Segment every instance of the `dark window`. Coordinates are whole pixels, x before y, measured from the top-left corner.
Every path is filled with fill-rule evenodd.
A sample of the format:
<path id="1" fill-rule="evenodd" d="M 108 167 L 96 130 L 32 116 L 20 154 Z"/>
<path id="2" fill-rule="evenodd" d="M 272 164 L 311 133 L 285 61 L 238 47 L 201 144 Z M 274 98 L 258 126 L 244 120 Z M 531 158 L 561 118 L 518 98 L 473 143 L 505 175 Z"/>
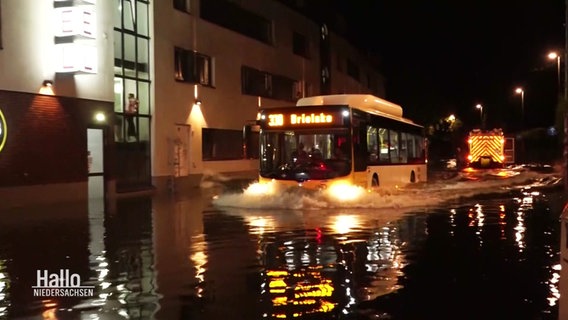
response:
<path id="1" fill-rule="evenodd" d="M 306 58 L 309 58 L 309 49 L 307 41 L 305 36 L 296 32 L 293 32 L 293 53 L 302 56 Z"/>
<path id="2" fill-rule="evenodd" d="M 242 82 L 242 93 L 248 95 L 252 95 L 287 101 L 295 101 L 297 98 L 297 81 L 286 77 L 265 72 L 249 67 L 243 66 L 241 70 Z"/>
<path id="3" fill-rule="evenodd" d="M 359 67 L 352 61 L 348 59 L 347 60 L 347 74 L 356 80 L 359 81 L 360 79 L 359 71 Z"/>
<path id="4" fill-rule="evenodd" d="M 226 0 L 207 0 L 200 3 L 200 17 L 203 19 L 231 30 L 268 44 L 273 44 L 272 29 L 272 22 L 261 16 L 242 8 L 236 4 Z"/>
<path id="5" fill-rule="evenodd" d="M 271 86 L 269 76 L 267 73 L 258 70 L 250 67 L 243 66 L 241 70 L 242 82 L 242 92 L 243 94 L 259 96 L 268 97 L 271 95 Z"/>
<path id="6" fill-rule="evenodd" d="M 146 73 L 149 71 L 148 68 L 148 64 L 146 63 L 137 63 L 133 61 L 124 60 L 116 58 L 114 60 L 114 66 L 118 68 L 123 68 L 129 70 L 137 70 L 142 73 Z"/>
<path id="7" fill-rule="evenodd" d="M 244 155 L 246 159 L 259 159 L 259 131 L 260 127 L 257 125 L 250 125 L 248 124 L 243 127 L 243 139 Z"/>
<path id="8" fill-rule="evenodd" d="M 336 58 L 337 70 L 343 72 L 344 68 L 343 67 L 343 60 L 340 54 L 337 54 Z"/>
<path id="9" fill-rule="evenodd" d="M 190 12 L 190 1 L 192 0 L 174 0 L 174 8 L 185 12 Z"/>
<path id="10" fill-rule="evenodd" d="M 175 79 L 178 81 L 190 83 L 198 83 L 203 85 L 212 86 L 211 74 L 212 75 L 211 57 L 200 53 L 179 48 L 175 48 L 175 55 L 174 59 L 175 63 Z"/>
<path id="11" fill-rule="evenodd" d="M 291 101 L 295 101 L 297 95 L 294 89 L 296 88 L 296 81 L 282 76 L 273 75 L 272 78 L 273 93 L 272 98 L 279 100 Z"/>
<path id="12" fill-rule="evenodd" d="M 221 160 L 232 160 L 243 159 L 243 132 L 240 130 L 220 129 L 204 128 L 202 130 L 202 157 L 204 161 Z"/>

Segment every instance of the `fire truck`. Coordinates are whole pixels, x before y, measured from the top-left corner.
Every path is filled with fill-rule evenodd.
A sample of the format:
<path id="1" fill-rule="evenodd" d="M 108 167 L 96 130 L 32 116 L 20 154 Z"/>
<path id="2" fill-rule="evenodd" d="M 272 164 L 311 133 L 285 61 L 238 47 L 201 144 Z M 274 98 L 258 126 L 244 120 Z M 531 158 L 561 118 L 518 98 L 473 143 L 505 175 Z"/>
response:
<path id="1" fill-rule="evenodd" d="M 476 168 L 503 168 L 505 161 L 505 138 L 502 129 L 483 130 L 475 129 L 469 133 L 468 141 L 469 153 L 467 157 L 469 166 Z"/>

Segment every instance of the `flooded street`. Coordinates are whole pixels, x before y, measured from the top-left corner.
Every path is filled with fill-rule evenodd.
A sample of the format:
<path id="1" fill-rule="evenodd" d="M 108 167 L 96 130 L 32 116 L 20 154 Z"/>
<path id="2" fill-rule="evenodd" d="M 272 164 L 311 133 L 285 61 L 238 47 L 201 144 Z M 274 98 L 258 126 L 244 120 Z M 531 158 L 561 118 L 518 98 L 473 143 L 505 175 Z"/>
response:
<path id="1" fill-rule="evenodd" d="M 513 170 L 481 174 L 468 173 L 413 188 L 361 194 L 340 203 L 329 200 L 324 193 L 306 193 L 295 190 L 260 196 L 220 182 L 212 183 L 192 194 L 121 200 L 106 205 L 94 199 L 88 204 L 67 204 L 45 208 L 21 208 L 1 213 L 0 222 L 0 318 L 23 319 L 438 319 L 558 319 L 560 263 L 560 214 L 566 199 L 555 174 Z M 94 297 L 34 297 L 38 269 L 56 273 L 63 268 L 80 275 L 82 286 L 94 286 Z"/>

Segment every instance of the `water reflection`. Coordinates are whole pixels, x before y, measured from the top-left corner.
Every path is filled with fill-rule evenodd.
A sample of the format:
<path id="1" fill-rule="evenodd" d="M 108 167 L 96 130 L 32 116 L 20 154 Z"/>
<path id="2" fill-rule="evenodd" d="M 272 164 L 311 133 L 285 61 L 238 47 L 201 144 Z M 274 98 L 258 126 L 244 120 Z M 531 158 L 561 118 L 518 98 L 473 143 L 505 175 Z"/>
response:
<path id="1" fill-rule="evenodd" d="M 260 297 L 261 304 L 260 317 L 273 319 L 307 317 L 338 318 L 344 315 L 356 313 L 356 304 L 358 300 L 364 299 L 368 300 L 396 289 L 396 280 L 404 263 L 404 257 L 400 248 L 407 227 L 396 222 L 391 223 L 388 217 L 377 218 L 374 214 L 366 213 L 349 214 L 339 211 L 312 212 L 268 211 L 262 215 L 257 211 L 248 211 L 231 212 L 231 215 L 242 216 L 249 227 L 249 234 L 257 245 L 257 252 L 261 270 Z M 390 218 L 395 219 L 399 214 L 391 214 Z"/>
<path id="2" fill-rule="evenodd" d="M 8 313 L 7 314 L 7 310 L 10 305 L 10 301 L 9 292 L 10 281 L 6 273 L 6 261 L 0 257 L 0 318 L 6 317 Z"/>
<path id="3" fill-rule="evenodd" d="M 261 285 L 264 317 L 278 319 L 320 314 L 322 318 L 338 318 L 347 314 L 364 314 L 370 317 L 384 316 L 404 319 L 425 318 L 465 318 L 463 311 L 469 309 L 469 302 L 474 301 L 488 305 L 472 312 L 474 318 L 487 318 L 489 313 L 504 316 L 515 316 L 521 319 L 555 319 L 559 289 L 557 227 L 546 196 L 530 190 L 522 190 L 518 197 L 497 198 L 483 197 L 470 203 L 461 201 L 448 208 L 413 213 L 403 216 L 394 212 L 350 211 L 287 212 L 286 221 L 281 223 L 284 213 L 266 212 L 262 217 L 258 211 L 232 210 L 231 215 L 242 216 L 249 227 L 249 235 L 257 237 L 263 279 Z M 289 223 L 294 219 L 298 220 L 296 224 Z"/>
<path id="4" fill-rule="evenodd" d="M 105 212 L 104 201 L 90 200 L 88 213 L 89 225 L 89 267 L 91 271 L 89 279 L 85 284 L 95 286 L 95 297 L 87 299 L 67 310 L 60 310 L 60 314 L 69 313 L 79 315 L 83 318 L 97 319 L 101 314 L 107 317 L 142 318 L 153 318 L 159 308 L 158 301 L 160 297 L 156 280 L 155 259 L 153 240 L 153 226 L 152 203 L 150 199 L 123 200 L 117 203 L 117 213 Z"/>
<path id="5" fill-rule="evenodd" d="M 408 212 L 395 209 L 337 209 L 310 211 L 223 209 L 210 206 L 211 195 L 202 190 L 183 196 L 117 201 L 111 210 L 104 202 L 13 213 L 1 216 L 0 223 L 0 318 L 34 317 L 40 319 L 120 319 L 124 318 L 147 319 L 351 319 L 357 316 L 363 319 L 382 318 L 403 319 L 482 319 L 486 318 L 555 319 L 560 297 L 559 233 L 557 219 L 548 197 L 529 189 L 507 197 L 482 197 L 452 202 L 440 207 Z M 81 275 L 84 285 L 95 285 L 95 296 L 89 299 L 63 298 L 35 299 L 31 291 L 37 269 L 57 270 L 67 268 Z"/>

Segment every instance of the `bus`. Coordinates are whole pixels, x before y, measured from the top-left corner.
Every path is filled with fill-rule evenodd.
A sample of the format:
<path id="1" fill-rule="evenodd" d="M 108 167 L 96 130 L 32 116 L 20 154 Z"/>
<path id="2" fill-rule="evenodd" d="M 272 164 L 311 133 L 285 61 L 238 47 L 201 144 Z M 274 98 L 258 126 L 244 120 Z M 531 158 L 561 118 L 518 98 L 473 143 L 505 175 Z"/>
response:
<path id="1" fill-rule="evenodd" d="M 334 185 L 346 185 L 359 186 L 368 190 L 380 187 L 400 187 L 408 184 L 427 181 L 427 148 L 424 127 L 404 117 L 402 107 L 393 103 L 371 95 L 359 94 L 340 94 L 307 97 L 299 99 L 294 107 L 262 107 L 258 113 L 260 166 L 259 171 L 259 184 L 271 182 L 287 187 L 297 186 L 308 189 L 324 189 Z"/>

